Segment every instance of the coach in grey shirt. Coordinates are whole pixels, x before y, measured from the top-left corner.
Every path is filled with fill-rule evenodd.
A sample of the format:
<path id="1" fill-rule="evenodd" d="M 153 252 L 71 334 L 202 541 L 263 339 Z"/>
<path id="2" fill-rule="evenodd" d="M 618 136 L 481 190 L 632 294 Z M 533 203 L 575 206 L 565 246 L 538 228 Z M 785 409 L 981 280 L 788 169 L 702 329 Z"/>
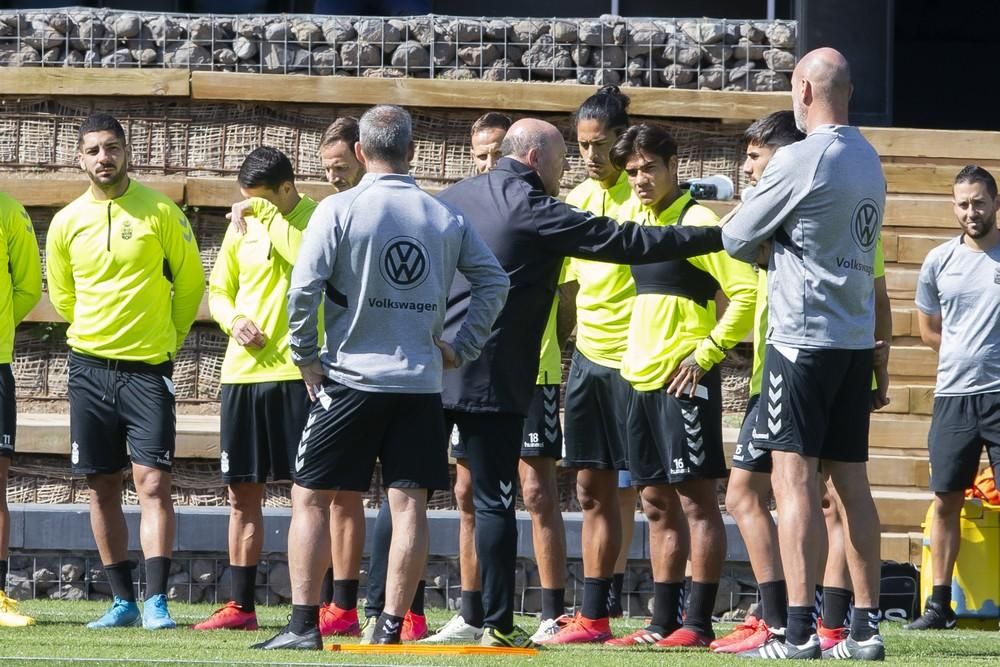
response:
<path id="1" fill-rule="evenodd" d="M 808 134 L 805 140 L 777 150 L 752 195 L 723 228 L 723 245 L 732 256 L 752 262 L 762 242 L 774 241 L 769 267 L 769 320 L 761 404 L 752 444 L 773 451 L 773 484 L 777 501 L 780 548 L 788 587 L 789 609 L 786 640 L 763 647 L 761 657 L 821 657 L 813 617 L 814 593 L 824 527 L 816 470 L 821 459 L 843 502 L 849 542 L 846 546 L 856 604 L 849 639 L 825 652 L 829 657 L 880 658 L 885 650 L 877 631 L 879 578 L 879 522 L 866 474 L 874 337 L 874 259 L 885 203 L 885 182 L 878 155 L 857 129 L 847 125 L 851 84 L 848 64 L 839 52 L 821 48 L 802 57 L 792 76 L 793 109 L 798 127 Z"/>
<path id="2" fill-rule="evenodd" d="M 1000 231 L 997 227 L 998 194 L 996 181 L 987 170 L 972 164 L 959 171 L 953 187 L 953 208 L 963 234 L 934 249 L 926 256 L 918 281 L 916 299 L 922 341 L 939 352 L 933 415 L 928 438 L 931 473 L 930 488 L 935 493 L 933 517 L 930 528 L 933 587 L 921 617 L 905 627 L 909 629 L 953 629 L 957 624 L 951 605 L 952 575 L 961 539 L 960 518 L 965 499 L 963 492 L 973 484 L 985 442 L 995 479 L 1000 477 Z"/>
<path id="3" fill-rule="evenodd" d="M 303 238 L 288 294 L 290 346 L 314 402 L 297 451 L 292 492 L 292 520 L 289 532 L 289 559 L 293 597 L 292 615 L 286 629 L 257 648 L 321 648 L 318 619 L 320 585 L 327 563 L 321 556 L 330 553 L 329 508 L 338 491 L 365 492 L 378 459 L 394 523 L 384 612 L 377 620 L 372 643 L 399 643 L 402 620 L 424 568 L 427 550 L 426 500 L 429 490 L 448 489 L 447 442 L 440 396 L 443 367 L 455 368 L 477 357 L 504 302 L 509 280 L 493 255 L 461 216 L 421 190 L 407 173 L 413 150 L 410 114 L 396 106 L 377 106 L 362 115 L 356 154 L 368 172 L 355 188 L 327 197 L 316 210 Z M 447 298 L 456 269 L 472 284 L 472 305 L 453 341 L 441 341 Z M 326 344 L 318 347 L 318 310 L 323 305 Z"/>

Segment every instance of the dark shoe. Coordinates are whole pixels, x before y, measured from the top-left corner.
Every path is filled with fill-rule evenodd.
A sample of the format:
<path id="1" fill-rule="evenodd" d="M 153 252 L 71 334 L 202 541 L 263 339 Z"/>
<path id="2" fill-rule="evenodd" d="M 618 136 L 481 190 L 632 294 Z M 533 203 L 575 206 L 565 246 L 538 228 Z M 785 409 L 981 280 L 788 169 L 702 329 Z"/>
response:
<path id="1" fill-rule="evenodd" d="M 866 640 L 858 641 L 850 637 L 828 650 L 823 652 L 822 657 L 826 659 L 853 660 L 880 661 L 885 660 L 885 647 L 882 637 L 877 634 Z"/>
<path id="2" fill-rule="evenodd" d="M 925 604 L 925 610 L 921 616 L 910 623 L 904 626 L 904 630 L 947 630 L 954 629 L 957 625 L 957 619 L 953 610 L 949 607 L 944 607 L 934 602 L 928 598 Z"/>
<path id="3" fill-rule="evenodd" d="M 317 627 L 303 634 L 297 634 L 289 630 L 288 625 L 285 628 L 272 638 L 264 642 L 253 644 L 250 648 L 265 650 L 285 649 L 298 650 L 323 650 L 322 639 Z"/>
<path id="4" fill-rule="evenodd" d="M 375 633 L 370 642 L 373 645 L 387 645 L 402 644 L 401 639 L 399 635 L 394 635 Z"/>

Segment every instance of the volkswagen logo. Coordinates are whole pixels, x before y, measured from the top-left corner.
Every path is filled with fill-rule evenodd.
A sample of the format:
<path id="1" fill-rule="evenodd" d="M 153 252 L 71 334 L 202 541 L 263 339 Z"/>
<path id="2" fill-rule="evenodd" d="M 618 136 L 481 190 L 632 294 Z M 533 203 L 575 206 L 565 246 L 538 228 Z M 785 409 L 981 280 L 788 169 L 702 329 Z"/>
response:
<path id="1" fill-rule="evenodd" d="M 416 238 L 402 236 L 391 239 L 383 248 L 380 259 L 380 270 L 384 279 L 396 288 L 407 290 L 419 286 L 427 277 L 429 270 L 429 261 L 428 254 L 424 246 Z"/>
<path id="2" fill-rule="evenodd" d="M 854 240 L 863 251 L 870 251 L 878 239 L 880 231 L 880 209 L 873 199 L 863 199 L 857 206 L 852 217 L 851 232 Z"/>

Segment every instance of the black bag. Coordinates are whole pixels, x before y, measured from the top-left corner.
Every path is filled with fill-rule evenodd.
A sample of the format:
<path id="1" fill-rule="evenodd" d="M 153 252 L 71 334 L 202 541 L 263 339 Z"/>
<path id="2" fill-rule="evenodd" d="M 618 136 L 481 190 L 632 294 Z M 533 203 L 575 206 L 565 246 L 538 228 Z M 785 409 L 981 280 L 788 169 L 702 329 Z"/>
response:
<path id="1" fill-rule="evenodd" d="M 913 620 L 920 614 L 921 607 L 920 600 L 920 577 L 917 568 L 909 563 L 901 563 L 893 561 L 883 561 L 881 566 L 880 599 L 879 605 L 884 619 L 891 620 Z"/>

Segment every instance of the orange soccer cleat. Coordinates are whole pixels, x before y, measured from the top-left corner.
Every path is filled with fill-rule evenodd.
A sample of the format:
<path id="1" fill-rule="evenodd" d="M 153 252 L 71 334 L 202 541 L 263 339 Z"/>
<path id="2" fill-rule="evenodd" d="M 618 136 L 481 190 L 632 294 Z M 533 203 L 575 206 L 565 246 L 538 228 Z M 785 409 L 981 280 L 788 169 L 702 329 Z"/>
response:
<path id="1" fill-rule="evenodd" d="M 321 636 L 346 636 L 353 637 L 360 636 L 360 627 L 356 608 L 348 610 L 342 609 L 331 603 L 321 606 L 319 614 L 319 628 Z"/>
<path id="2" fill-rule="evenodd" d="M 222 629 L 241 630 L 258 630 L 257 618 L 255 612 L 244 611 L 235 601 L 230 601 L 217 610 L 206 620 L 193 626 L 194 630 L 218 630 Z"/>

